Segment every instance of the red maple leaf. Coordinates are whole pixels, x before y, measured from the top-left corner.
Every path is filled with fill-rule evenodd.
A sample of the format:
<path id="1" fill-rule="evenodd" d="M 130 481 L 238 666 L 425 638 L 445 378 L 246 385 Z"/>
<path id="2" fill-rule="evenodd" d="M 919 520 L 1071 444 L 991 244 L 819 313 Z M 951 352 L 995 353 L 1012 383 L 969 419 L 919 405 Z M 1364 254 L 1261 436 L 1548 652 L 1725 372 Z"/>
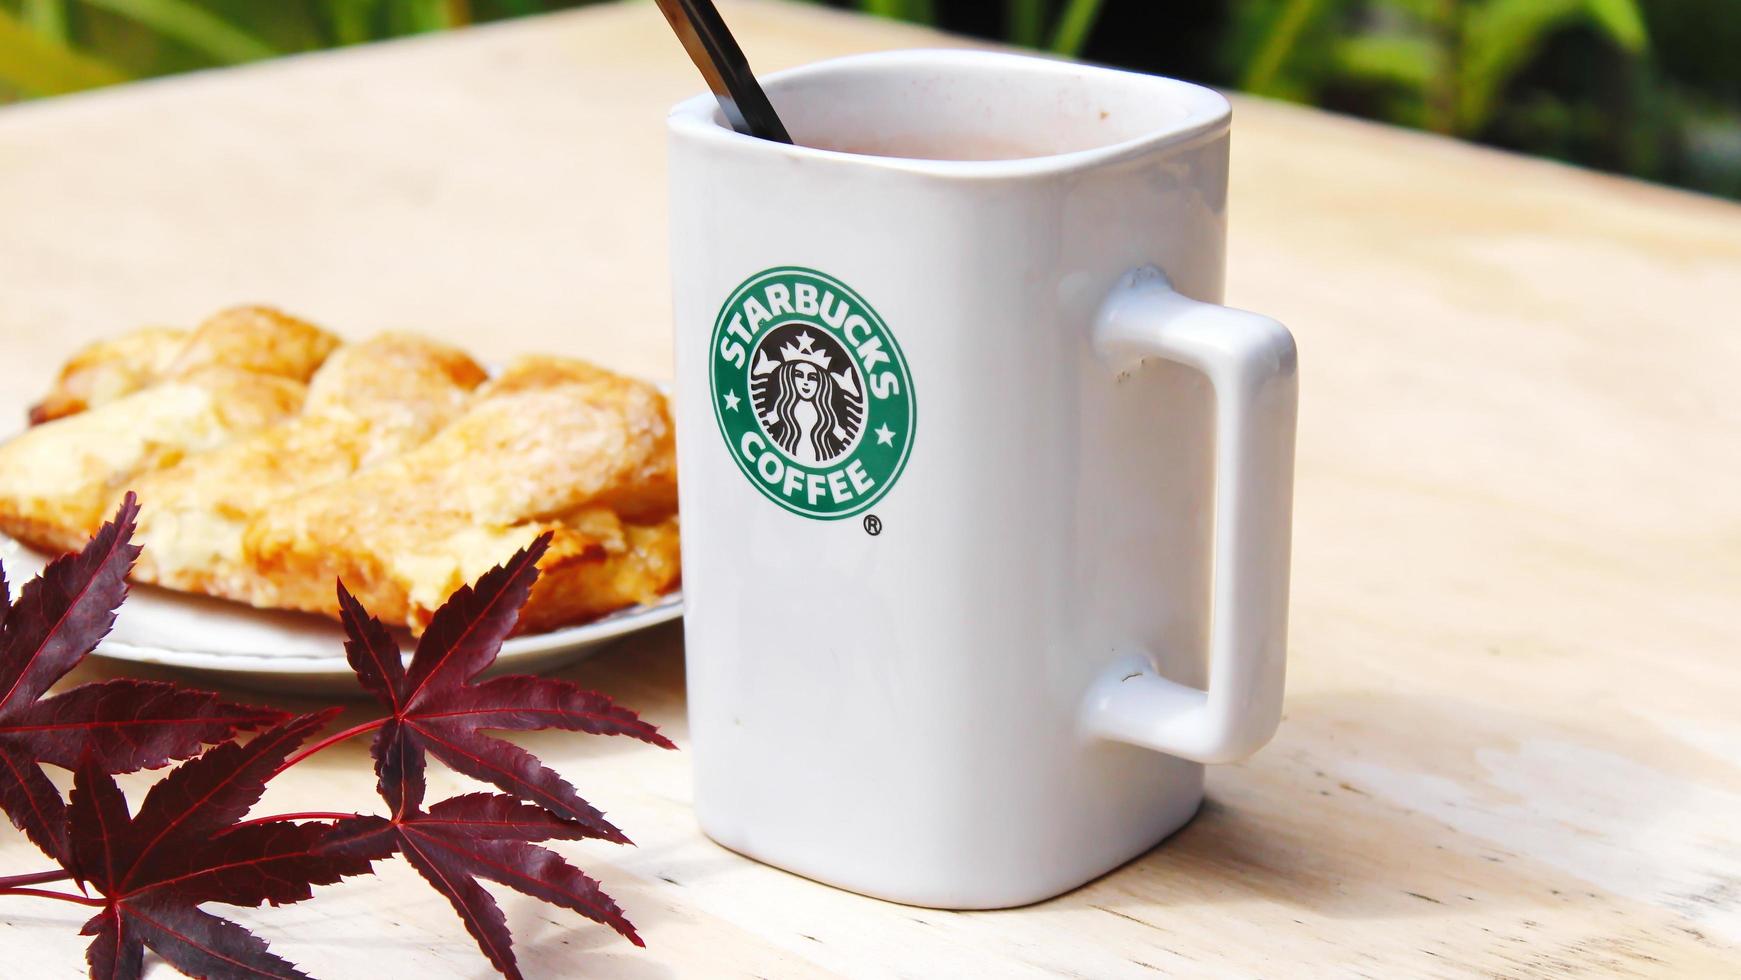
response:
<path id="1" fill-rule="evenodd" d="M 60 856 L 67 811 L 60 795 L 39 766 L 44 763 L 71 769 L 85 762 L 108 774 L 158 767 L 196 754 L 201 746 L 286 717 L 282 712 L 227 703 L 215 694 L 161 682 L 126 679 L 89 683 L 44 700 L 48 688 L 76 666 L 110 630 L 126 591 L 125 577 L 140 549 L 130 543 L 139 506 L 130 492 L 116 514 L 80 552 L 56 558 L 11 601 L 0 570 L 0 806 L 19 829 L 51 856 Z"/>
<path id="2" fill-rule="evenodd" d="M 477 878 L 488 879 L 609 926 L 638 946 L 644 945 L 623 911 L 594 880 L 553 851 L 532 843 L 540 840 L 589 838 L 597 835 L 584 825 L 555 817 L 546 810 L 500 794 L 476 793 L 449 798 L 422 810 L 423 781 L 420 772 L 402 785 L 406 793 L 393 818 L 366 816 L 339 821 L 327 843 L 333 854 L 373 861 L 401 853 L 432 887 L 450 902 L 486 957 L 506 978 L 521 980 L 504 914 Z"/>
<path id="3" fill-rule="evenodd" d="M 73 878 L 99 892 L 101 911 L 84 925 L 81 933 L 95 937 L 86 954 L 93 979 L 124 980 L 141 976 L 143 949 L 149 947 L 175 968 L 196 977 L 308 979 L 291 964 L 268 951 L 265 942 L 237 924 L 199 909 L 207 901 L 246 906 L 285 904 L 311 898 L 312 887 L 371 870 L 369 857 L 323 849 L 332 823 L 237 823 L 263 792 L 266 781 L 291 752 L 338 711 L 331 711 L 297 717 L 242 744 L 228 741 L 181 765 L 152 787 L 133 817 L 114 778 L 91 758 L 75 770 L 62 864 Z"/>
<path id="4" fill-rule="evenodd" d="M 116 516 L 80 553 L 57 559 L 14 600 L 0 568 L 0 808 L 71 876 L 101 899 L 27 887 L 63 877 L 58 871 L 17 875 L 0 882 L 3 894 L 36 895 L 100 908 L 85 925 L 91 976 L 107 980 L 139 977 L 146 947 L 193 977 L 307 979 L 245 928 L 200 909 L 206 901 L 248 906 L 296 902 L 311 897 L 312 887 L 367 871 L 374 860 L 401 853 L 454 907 L 491 962 L 508 977 L 520 978 L 504 915 L 478 879 L 492 880 L 597 921 L 642 944 L 625 915 L 598 883 L 537 842 L 555 839 L 628 840 L 565 781 L 530 754 L 483 731 L 551 729 L 624 735 L 673 749 L 653 726 L 607 697 L 558 680 L 516 675 L 473 683 L 493 663 L 535 581 L 548 534 L 452 596 L 434 616 L 407 669 L 388 631 L 339 585 L 347 655 L 364 686 L 389 707 L 389 717 L 335 734 L 293 757 L 292 752 L 338 710 L 286 720 L 282 713 L 224 703 L 212 694 L 155 682 L 114 679 L 43 697 L 111 629 L 137 549 L 129 544 L 138 507 L 130 493 Z M 286 814 L 241 821 L 271 778 L 317 750 L 373 728 L 378 789 L 393 811 L 389 818 L 330 813 Z M 424 807 L 426 754 L 510 794 L 471 793 Z M 155 783 L 133 816 L 112 774 L 194 757 L 204 743 L 221 741 Z M 45 762 L 75 771 L 69 806 L 40 769 Z M 244 745 L 231 740 L 237 731 L 279 722 Z"/>
<path id="5" fill-rule="evenodd" d="M 458 772 L 490 784 L 585 827 L 599 838 L 626 844 L 629 840 L 576 792 L 574 787 L 523 749 L 481 731 L 560 729 L 594 734 L 625 735 L 666 748 L 675 747 L 651 725 L 602 694 L 556 679 L 512 674 L 476 684 L 471 682 L 494 662 L 503 640 L 511 631 L 537 577 L 537 563 L 551 540 L 548 532 L 469 586 L 462 586 L 434 614 L 406 669 L 391 635 L 339 584 L 339 597 L 348 659 L 363 684 L 391 711 L 372 743 L 381 794 L 397 812 L 405 795 L 403 782 L 422 779 L 426 751 Z"/>
<path id="6" fill-rule="evenodd" d="M 491 880 L 612 927 L 635 944 L 643 944 L 622 911 L 592 879 L 536 840 L 595 838 L 627 843 L 627 838 L 559 776 L 526 751 L 481 731 L 553 729 L 629 736 L 667 748 L 675 747 L 656 728 L 603 695 L 560 680 L 519 675 L 472 683 L 494 661 L 536 579 L 537 563 L 550 541 L 547 534 L 454 595 L 435 613 L 406 668 L 388 631 L 340 585 L 339 594 L 348 658 L 364 686 L 391 710 L 372 744 L 380 793 L 392 809 L 393 817 L 359 817 L 338 822 L 331 845 L 337 852 L 376 860 L 399 852 L 452 905 L 489 960 L 508 978 L 520 978 L 504 915 L 477 878 Z M 497 786 L 511 795 L 467 794 L 422 809 L 427 751 L 458 772 Z"/>

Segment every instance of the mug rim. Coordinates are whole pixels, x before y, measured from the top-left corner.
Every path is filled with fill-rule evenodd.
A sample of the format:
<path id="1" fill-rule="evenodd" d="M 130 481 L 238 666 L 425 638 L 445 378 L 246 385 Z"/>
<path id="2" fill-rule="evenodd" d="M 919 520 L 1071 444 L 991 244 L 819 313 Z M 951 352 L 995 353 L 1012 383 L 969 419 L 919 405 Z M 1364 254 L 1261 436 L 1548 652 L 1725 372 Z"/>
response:
<path id="1" fill-rule="evenodd" d="M 1211 88 L 1178 79 L 1033 54 L 977 49 L 919 48 L 862 53 L 827 59 L 761 76 L 762 85 L 771 90 L 788 83 L 867 67 L 880 68 L 999 65 L 1030 72 L 1041 71 L 1102 82 L 1146 86 L 1178 100 L 1187 110 L 1180 120 L 1112 143 L 1059 153 L 991 160 L 956 160 L 865 154 L 775 142 L 740 134 L 725 124 L 716 97 L 708 91 L 674 105 L 666 116 L 669 133 L 708 143 L 799 160 L 819 160 L 903 173 L 959 178 L 1000 178 L 1049 176 L 1095 167 L 1183 144 L 1229 128 L 1232 106 L 1223 94 Z"/>

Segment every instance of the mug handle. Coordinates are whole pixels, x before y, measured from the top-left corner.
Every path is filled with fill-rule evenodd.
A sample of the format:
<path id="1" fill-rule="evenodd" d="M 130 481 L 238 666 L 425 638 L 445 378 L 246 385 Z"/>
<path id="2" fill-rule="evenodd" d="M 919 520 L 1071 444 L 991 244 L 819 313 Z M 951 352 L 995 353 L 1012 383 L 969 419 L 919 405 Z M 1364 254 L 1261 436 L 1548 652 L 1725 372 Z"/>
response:
<path id="1" fill-rule="evenodd" d="M 1190 299 L 1177 292 L 1161 269 L 1151 266 L 1126 273 L 1097 313 L 1092 337 L 1095 350 L 1116 371 L 1132 370 L 1148 357 L 1162 357 L 1202 372 L 1212 383 L 1215 401 L 1215 489 L 1212 602 L 1207 691 L 1161 678 L 1147 655 L 1132 654 L 1118 660 L 1096 679 L 1088 693 L 1081 724 L 1087 735 L 1130 743 L 1201 763 L 1237 762 L 1269 741 L 1280 719 L 1284 677 L 1297 390 L 1296 348 L 1288 330 L 1268 317 Z"/>

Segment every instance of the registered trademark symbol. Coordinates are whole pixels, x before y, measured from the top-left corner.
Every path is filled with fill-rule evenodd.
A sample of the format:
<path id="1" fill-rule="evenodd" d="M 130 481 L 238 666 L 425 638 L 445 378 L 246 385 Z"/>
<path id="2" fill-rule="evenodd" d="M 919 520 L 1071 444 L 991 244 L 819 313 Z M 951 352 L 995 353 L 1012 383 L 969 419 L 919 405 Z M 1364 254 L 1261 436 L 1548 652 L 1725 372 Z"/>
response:
<path id="1" fill-rule="evenodd" d="M 877 536 L 882 532 L 883 526 L 881 520 L 875 515 L 867 515 L 864 519 L 863 524 L 865 531 L 872 536 Z"/>

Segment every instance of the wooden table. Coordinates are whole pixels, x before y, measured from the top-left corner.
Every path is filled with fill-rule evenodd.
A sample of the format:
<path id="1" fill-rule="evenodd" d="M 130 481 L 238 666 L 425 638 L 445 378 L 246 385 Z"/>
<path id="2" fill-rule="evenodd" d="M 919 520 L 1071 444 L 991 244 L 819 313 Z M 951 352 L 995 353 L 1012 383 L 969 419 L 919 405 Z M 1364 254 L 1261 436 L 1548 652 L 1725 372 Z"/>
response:
<path id="1" fill-rule="evenodd" d="M 906 908 L 846 894 L 743 860 L 700 837 L 689 810 L 689 758 L 612 740 L 543 733 L 521 738 L 613 816 L 641 846 L 560 845 L 625 905 L 649 944 L 642 952 L 576 917 L 499 889 L 528 974 L 545 977 L 1131 977 L 1152 975 L 1714 975 L 1741 969 L 1741 365 L 1741 207 L 1290 107 L 1240 99 L 1236 111 L 1229 300 L 1279 316 L 1296 331 L 1303 360 L 1292 659 L 1286 719 L 1274 743 L 1249 762 L 1212 771 L 1206 810 L 1170 843 L 1071 895 L 1024 910 L 964 914 Z M 147 84 L 0 110 L 0 415 L 13 419 L 75 344 L 151 321 L 187 323 L 233 300 L 272 301 L 353 336 L 397 325 L 441 335 L 498 361 L 519 350 L 575 351 L 648 376 L 669 373 L 662 114 L 699 84 L 652 6 L 644 2 Z M 399 863 L 289 908 L 238 915 L 320 977 L 492 975 L 448 907 Z M 737 2 L 727 12 L 762 70 L 868 49 L 955 42 L 906 27 L 801 7 Z M 639 707 L 685 744 L 680 631 L 673 626 L 621 645 L 566 674 Z M 73 977 L 82 971 L 77 910 L 8 898 L 0 912 L 7 977 Z M 364 744 L 328 752 L 272 788 L 266 808 L 373 805 Z M 0 832 L 0 870 L 35 870 L 43 860 L 11 831 Z M 432 799 L 460 785 L 433 769 Z"/>

